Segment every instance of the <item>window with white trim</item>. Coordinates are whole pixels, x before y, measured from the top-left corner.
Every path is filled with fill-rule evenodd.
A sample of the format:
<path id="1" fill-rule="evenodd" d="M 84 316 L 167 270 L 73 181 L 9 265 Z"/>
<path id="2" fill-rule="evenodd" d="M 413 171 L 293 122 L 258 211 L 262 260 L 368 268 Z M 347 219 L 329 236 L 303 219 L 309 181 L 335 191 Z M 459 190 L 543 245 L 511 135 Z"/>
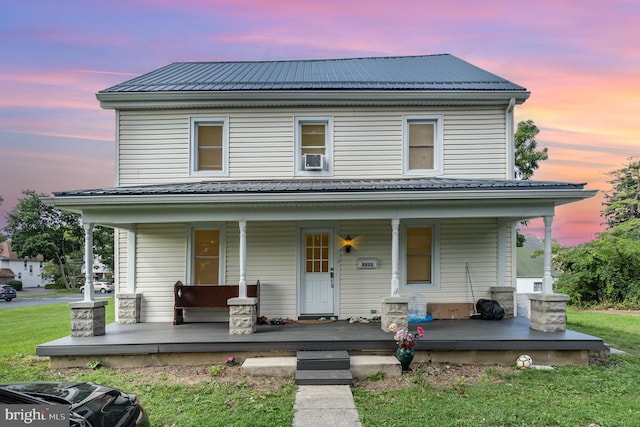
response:
<path id="1" fill-rule="evenodd" d="M 191 124 L 190 128 L 191 138 L 191 144 L 190 166 L 191 174 L 198 175 L 228 175 L 228 118 L 191 118 Z"/>
<path id="2" fill-rule="evenodd" d="M 190 281 L 192 285 L 217 285 L 221 284 L 220 280 L 221 274 L 221 254 L 222 250 L 221 239 L 221 231 L 218 229 L 194 229 L 192 235 L 192 249 L 191 253 L 192 277 Z"/>
<path id="3" fill-rule="evenodd" d="M 533 284 L 533 292 L 542 292 L 542 287 L 543 283 L 540 281 L 534 281 Z"/>
<path id="4" fill-rule="evenodd" d="M 330 175 L 332 171 L 333 131 L 333 123 L 331 118 L 325 117 L 296 117 L 295 122 L 295 174 L 304 176 L 325 175 Z"/>
<path id="5" fill-rule="evenodd" d="M 429 288 L 436 288 L 438 281 L 438 250 L 437 227 L 433 224 L 416 224 L 404 224 L 402 237 L 404 241 L 402 246 L 404 286 L 412 287 Z"/>
<path id="6" fill-rule="evenodd" d="M 442 133 L 441 116 L 429 115 L 431 116 L 405 116 L 404 121 L 404 146 L 403 173 L 408 174 L 434 175 L 442 173 Z"/>

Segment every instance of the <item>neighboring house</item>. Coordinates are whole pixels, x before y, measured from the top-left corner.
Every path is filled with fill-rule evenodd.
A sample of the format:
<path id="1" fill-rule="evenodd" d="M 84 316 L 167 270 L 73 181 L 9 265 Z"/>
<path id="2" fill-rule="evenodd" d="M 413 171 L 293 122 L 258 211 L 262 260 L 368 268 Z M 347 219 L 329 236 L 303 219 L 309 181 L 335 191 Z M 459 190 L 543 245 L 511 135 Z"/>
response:
<path id="1" fill-rule="evenodd" d="M 94 254 L 93 259 L 92 267 L 93 275 L 93 279 L 97 281 L 107 279 L 112 280 L 113 272 L 106 265 L 101 262 L 100 256 Z M 86 274 L 86 266 L 84 262 L 82 263 L 81 272 L 83 279 Z"/>
<path id="2" fill-rule="evenodd" d="M 56 207 L 80 213 L 88 231 L 93 223 L 116 229 L 116 293 L 141 295 L 140 322 L 165 322 L 173 320 L 173 284 L 179 280 L 189 285 L 252 284 L 260 280 L 260 315 L 296 319 L 303 316 L 370 317 L 380 315 L 382 298 L 399 295 L 418 297 L 429 302 L 474 302 L 465 270 L 469 265 L 476 299 L 489 297 L 491 286 L 515 287 L 515 225 L 522 220 L 543 216 L 549 236 L 555 207 L 594 196 L 583 184 L 514 180 L 514 108 L 530 97 L 527 89 L 450 55 L 252 62 L 212 62 L 174 63 L 97 93 L 102 108 L 116 111 L 116 182 L 113 188 L 57 192 L 50 200 Z M 185 314 L 195 320 L 218 319 L 228 311 L 204 310 Z"/>
<path id="3" fill-rule="evenodd" d="M 542 255 L 533 256 L 539 249 L 524 247 L 519 247 L 516 252 L 517 256 L 516 300 L 517 302 L 517 312 L 519 317 L 529 317 L 530 302 L 528 296 L 531 293 L 541 293 L 543 289 L 544 260 Z M 558 273 L 556 270 L 552 270 L 553 281 L 557 280 Z"/>
<path id="4" fill-rule="evenodd" d="M 42 278 L 42 270 L 44 263 L 42 255 L 30 258 L 18 258 L 17 254 L 11 250 L 11 245 L 9 241 L 0 242 L 0 268 L 6 272 L 10 270 L 14 277 L 9 279 L 5 275 L 4 279 L 0 278 L 0 281 L 5 280 L 4 283 L 8 280 L 18 280 L 22 282 L 23 288 L 27 288 L 44 287 L 46 283 Z"/>

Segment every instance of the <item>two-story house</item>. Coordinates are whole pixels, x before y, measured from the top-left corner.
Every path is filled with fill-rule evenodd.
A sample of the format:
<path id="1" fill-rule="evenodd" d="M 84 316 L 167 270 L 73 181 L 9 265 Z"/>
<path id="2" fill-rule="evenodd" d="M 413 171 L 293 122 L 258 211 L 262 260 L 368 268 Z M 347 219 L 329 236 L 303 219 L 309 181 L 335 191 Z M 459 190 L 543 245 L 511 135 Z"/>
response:
<path id="1" fill-rule="evenodd" d="M 243 287 L 260 280 L 260 315 L 294 319 L 313 315 L 343 319 L 381 315 L 385 298 L 419 298 L 430 303 L 474 302 L 473 298 L 488 298 L 495 287 L 515 288 L 515 225 L 522 220 L 543 216 L 549 240 L 555 207 L 594 196 L 583 184 L 514 180 L 514 108 L 529 98 L 527 89 L 451 55 L 247 62 L 177 62 L 98 92 L 101 107 L 116 111 L 116 182 L 113 188 L 58 192 L 51 198 L 56 207 L 81 213 L 85 224 L 107 225 L 116 229 L 116 292 L 140 297 L 140 322 L 167 322 L 173 320 L 174 284 L 178 280 L 189 286 L 234 284 Z M 195 320 L 226 320 L 228 310 L 188 310 L 185 316 Z M 468 271 L 474 279 L 471 290 Z"/>
<path id="2" fill-rule="evenodd" d="M 0 283 L 7 283 L 12 280 L 18 280 L 22 282 L 23 288 L 36 288 L 45 286 L 46 282 L 42 277 L 42 271 L 44 263 L 42 255 L 36 257 L 18 258 L 17 254 L 12 250 L 10 241 L 0 242 L 0 269 L 4 274 L 0 275 Z"/>

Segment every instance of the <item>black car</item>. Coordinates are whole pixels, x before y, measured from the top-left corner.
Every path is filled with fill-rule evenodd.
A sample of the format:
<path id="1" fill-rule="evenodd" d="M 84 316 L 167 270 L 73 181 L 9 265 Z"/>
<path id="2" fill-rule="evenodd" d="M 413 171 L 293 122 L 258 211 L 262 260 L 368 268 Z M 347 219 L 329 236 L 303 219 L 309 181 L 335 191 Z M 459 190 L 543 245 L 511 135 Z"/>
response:
<path id="1" fill-rule="evenodd" d="M 12 404 L 16 403 L 35 404 L 65 404 L 69 405 L 70 418 L 72 426 L 110 427 L 115 426 L 127 427 L 131 426 L 148 427 L 149 423 L 147 416 L 136 395 L 120 391 L 111 387 L 88 382 L 84 383 L 70 382 L 55 382 L 51 383 L 29 383 L 0 385 L 0 404 Z M 20 398 L 26 397 L 36 400 L 33 402 L 15 401 L 16 396 Z"/>
<path id="2" fill-rule="evenodd" d="M 11 286 L 7 285 L 0 285 L 0 299 L 3 299 L 8 302 L 17 297 L 16 289 Z"/>

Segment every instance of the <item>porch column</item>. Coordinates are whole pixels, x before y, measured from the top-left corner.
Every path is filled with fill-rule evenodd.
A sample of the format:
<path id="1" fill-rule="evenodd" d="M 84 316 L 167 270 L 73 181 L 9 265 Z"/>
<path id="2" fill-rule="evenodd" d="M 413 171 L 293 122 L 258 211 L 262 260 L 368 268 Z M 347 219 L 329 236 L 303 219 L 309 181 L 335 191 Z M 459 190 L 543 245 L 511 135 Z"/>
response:
<path id="1" fill-rule="evenodd" d="M 85 249 L 84 253 L 85 263 L 85 273 L 84 296 L 84 302 L 94 301 L 93 267 L 93 224 L 89 223 L 83 223 L 84 233 L 84 239 Z"/>
<path id="2" fill-rule="evenodd" d="M 257 313 L 256 306 L 258 301 L 257 298 L 247 297 L 246 264 L 246 220 L 240 220 L 239 223 L 240 234 L 239 239 L 239 262 L 240 266 L 239 295 L 237 298 L 231 298 L 227 301 L 229 308 L 229 335 L 235 335 L 253 334 L 256 330 L 257 318 Z"/>
<path id="3" fill-rule="evenodd" d="M 68 304 L 71 310 L 71 337 L 79 337 L 96 336 L 105 334 L 105 307 L 108 301 L 95 301 L 93 279 L 93 224 L 89 223 L 83 223 L 83 227 L 85 232 L 85 276 L 84 301 L 74 302 Z"/>
<path id="4" fill-rule="evenodd" d="M 543 218 L 545 226 L 544 255 L 543 292 L 529 294 L 530 306 L 530 328 L 536 330 L 544 332 L 558 332 L 566 330 L 566 306 L 569 299 L 568 295 L 554 293 L 553 289 L 552 266 L 551 261 L 552 253 L 551 228 L 553 216 L 546 216 Z"/>
<path id="5" fill-rule="evenodd" d="M 399 291 L 399 219 L 392 219 L 392 246 L 391 275 L 391 295 L 382 299 L 381 329 L 386 332 L 391 332 L 390 325 L 395 324 L 398 329 L 408 329 L 408 308 L 409 298 L 400 296 Z"/>
<path id="6" fill-rule="evenodd" d="M 239 223 L 240 236 L 239 237 L 239 262 L 240 266 L 239 279 L 239 298 L 246 298 L 247 296 L 246 266 L 246 221 L 242 219 Z"/>
<path id="7" fill-rule="evenodd" d="M 551 229 L 553 218 L 552 216 L 546 216 L 543 218 L 545 227 L 544 250 L 544 261 L 543 284 L 543 293 L 548 294 L 553 294 L 552 261 L 552 244 Z"/>
<path id="8" fill-rule="evenodd" d="M 391 281 L 391 296 L 399 294 L 399 251 L 399 219 L 392 219 L 392 246 Z"/>
<path id="9" fill-rule="evenodd" d="M 136 231 L 132 230 L 127 230 L 127 289 L 123 292 L 117 291 L 115 296 L 117 303 L 116 323 L 131 324 L 140 323 L 141 317 L 141 308 L 142 294 L 136 292 Z"/>

